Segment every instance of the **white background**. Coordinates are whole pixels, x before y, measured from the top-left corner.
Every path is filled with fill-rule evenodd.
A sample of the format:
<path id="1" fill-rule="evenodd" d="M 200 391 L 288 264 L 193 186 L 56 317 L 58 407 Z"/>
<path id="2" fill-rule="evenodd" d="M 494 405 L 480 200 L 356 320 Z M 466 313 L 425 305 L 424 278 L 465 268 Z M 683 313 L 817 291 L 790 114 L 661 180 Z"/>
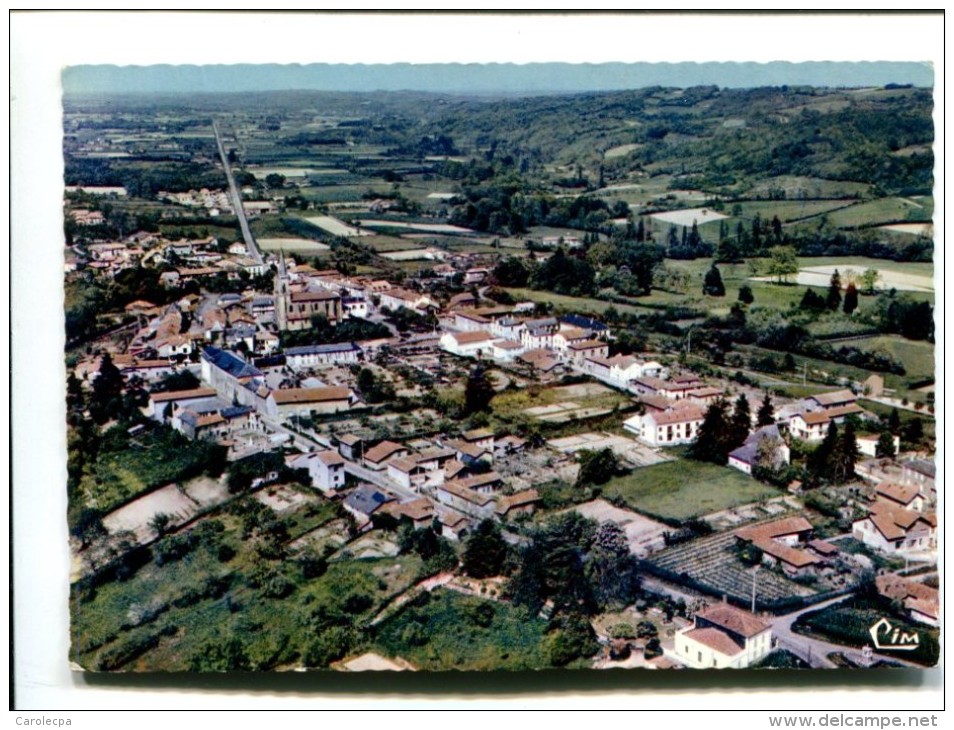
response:
<path id="1" fill-rule="evenodd" d="M 905 673 L 688 673 L 546 673 L 422 679 L 384 675 L 340 678 L 321 673 L 223 681 L 192 676 L 94 680 L 68 670 L 68 559 L 65 517 L 65 421 L 62 316 L 62 185 L 60 71 L 65 66 L 84 63 L 260 63 L 717 61 L 922 61 L 934 63 L 938 143 L 937 196 L 943 195 L 943 16 L 786 15 L 603 15 L 567 16 L 275 15 L 81 12 L 11 14 L 12 350 L 13 469 L 15 529 L 15 655 L 17 716 L 72 716 L 74 726 L 167 722 L 167 718 L 62 715 L 55 710 L 405 708 L 502 708 L 846 710 L 927 711 L 941 706 L 941 672 Z M 729 713 L 698 717 L 706 723 L 767 727 L 764 717 Z M 937 251 L 944 250 L 941 197 L 936 203 Z M 939 376 L 939 405 L 943 405 L 943 382 Z M 943 308 L 943 287 L 939 286 L 939 313 Z"/>

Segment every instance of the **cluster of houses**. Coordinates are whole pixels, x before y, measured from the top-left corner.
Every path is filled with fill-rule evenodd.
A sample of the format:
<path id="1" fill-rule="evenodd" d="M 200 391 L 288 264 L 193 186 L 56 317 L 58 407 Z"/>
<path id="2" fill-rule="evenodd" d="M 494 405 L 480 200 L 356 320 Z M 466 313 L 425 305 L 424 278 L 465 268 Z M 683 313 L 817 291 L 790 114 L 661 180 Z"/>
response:
<path id="1" fill-rule="evenodd" d="M 914 464 L 908 463 L 904 472 L 913 476 L 902 478 L 901 482 L 881 482 L 874 487 L 874 499 L 868 507 L 866 516 L 854 522 L 852 532 L 855 538 L 886 554 L 910 557 L 933 552 L 936 548 L 937 533 L 936 494 L 933 476 L 928 477 L 921 472 L 929 470 L 916 459 Z M 933 463 L 929 468 L 933 475 Z"/>
<path id="2" fill-rule="evenodd" d="M 341 493 L 346 484 L 345 469 L 349 463 L 373 473 L 361 472 L 360 485 L 345 496 L 342 504 L 354 517 L 360 530 L 371 529 L 375 515 L 389 515 L 397 519 L 407 516 L 417 527 L 430 526 L 435 518 L 441 522 L 443 535 L 459 540 L 473 524 L 487 518 L 505 521 L 533 512 L 540 500 L 538 492 L 531 488 L 510 494 L 503 477 L 492 469 L 494 458 L 523 448 L 525 442 L 511 435 L 496 440 L 492 431 L 480 429 L 461 433 L 455 438 L 439 437 L 431 441 L 404 444 L 388 440 L 370 443 L 352 434 L 337 437 L 337 448 L 309 452 L 288 457 L 289 467 L 308 469 L 312 485 L 330 497 Z"/>

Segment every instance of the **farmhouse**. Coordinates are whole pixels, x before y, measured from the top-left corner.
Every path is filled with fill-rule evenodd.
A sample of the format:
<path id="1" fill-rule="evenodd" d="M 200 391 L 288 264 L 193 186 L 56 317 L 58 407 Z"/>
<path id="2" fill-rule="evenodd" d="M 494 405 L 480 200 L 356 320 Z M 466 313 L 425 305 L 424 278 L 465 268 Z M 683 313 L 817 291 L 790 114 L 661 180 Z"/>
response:
<path id="1" fill-rule="evenodd" d="M 582 368 L 586 359 L 594 357 L 607 357 L 609 348 L 607 343 L 597 340 L 590 339 L 579 342 L 574 342 L 567 345 L 566 354 L 567 359 L 576 367 Z"/>
<path id="2" fill-rule="evenodd" d="M 473 332 L 486 330 L 490 328 L 492 323 L 490 319 L 478 314 L 474 311 L 455 311 L 454 324 L 455 328 L 463 332 Z"/>
<path id="3" fill-rule="evenodd" d="M 816 410 L 828 410 L 840 408 L 854 404 L 858 397 L 850 390 L 839 390 L 812 395 L 804 400 L 809 409 Z"/>
<path id="4" fill-rule="evenodd" d="M 907 485 L 916 485 L 921 488 L 922 493 L 929 495 L 936 491 L 936 467 L 933 461 L 922 459 L 910 459 L 902 462 L 902 482 Z"/>
<path id="5" fill-rule="evenodd" d="M 674 654 L 677 659 L 688 666 L 696 669 L 711 668 L 724 668 L 743 669 L 757 663 L 772 651 L 772 638 L 771 625 L 753 614 L 734 607 L 725 602 L 696 613 L 693 626 L 677 631 L 674 644 Z"/>
<path id="6" fill-rule="evenodd" d="M 426 496 L 411 501 L 402 503 L 394 501 L 388 503 L 383 506 L 381 511 L 392 516 L 397 520 L 406 519 L 410 520 L 416 530 L 431 526 L 436 514 L 434 504 Z"/>
<path id="7" fill-rule="evenodd" d="M 463 513 L 479 519 L 483 519 L 494 516 L 496 502 L 492 495 L 481 494 L 460 484 L 458 480 L 446 482 L 437 488 L 436 493 L 438 501 Z"/>
<path id="8" fill-rule="evenodd" d="M 877 433 L 862 433 L 856 435 L 856 440 L 859 450 L 862 455 L 873 458 L 878 457 L 877 448 L 881 435 Z M 900 449 L 900 438 L 897 436 L 892 436 L 892 441 L 895 455 Z"/>
<path id="9" fill-rule="evenodd" d="M 513 362 L 518 356 L 524 352 L 524 347 L 518 342 L 508 339 L 502 339 L 493 342 L 493 359 L 498 362 Z"/>

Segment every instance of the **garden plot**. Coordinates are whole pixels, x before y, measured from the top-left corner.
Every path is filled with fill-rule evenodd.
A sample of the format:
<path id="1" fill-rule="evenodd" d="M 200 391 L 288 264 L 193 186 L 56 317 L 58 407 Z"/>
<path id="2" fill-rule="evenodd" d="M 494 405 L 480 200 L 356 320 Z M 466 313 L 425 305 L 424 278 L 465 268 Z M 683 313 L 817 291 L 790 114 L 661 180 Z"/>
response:
<path id="1" fill-rule="evenodd" d="M 709 209 L 703 208 L 693 208 L 652 214 L 650 217 L 656 220 L 668 223 L 687 227 L 692 225 L 694 222 L 701 226 L 703 224 L 724 219 L 729 217 Z"/>
<path id="2" fill-rule="evenodd" d="M 595 417 L 612 413 L 612 408 L 590 407 L 584 407 L 574 402 L 562 402 L 554 404 L 529 408 L 523 411 L 528 415 L 542 421 L 552 423 L 563 423 L 568 421 Z"/>
<path id="3" fill-rule="evenodd" d="M 320 554 L 327 544 L 336 549 L 340 548 L 348 542 L 348 524 L 343 520 L 337 519 L 323 525 L 303 535 L 289 544 L 294 549 L 310 547 Z"/>
<path id="4" fill-rule="evenodd" d="M 548 445 L 564 453 L 574 454 L 581 450 L 600 450 L 608 447 L 621 459 L 637 467 L 648 466 L 672 460 L 672 458 L 662 453 L 658 453 L 649 447 L 642 444 L 633 439 L 621 435 L 602 432 L 592 432 L 561 438 L 548 440 Z"/>
<path id="5" fill-rule="evenodd" d="M 361 559 L 368 559 L 386 557 L 393 557 L 398 555 L 400 551 L 399 546 L 393 541 L 382 537 L 380 531 L 376 531 L 360 538 L 349 545 L 346 551 L 352 558 Z"/>
<path id="6" fill-rule="evenodd" d="M 103 525 L 110 534 L 127 531 L 133 532 L 140 543 L 148 542 L 156 535 L 149 524 L 155 515 L 166 514 L 172 517 L 170 526 L 177 526 L 189 520 L 199 509 L 199 504 L 175 484 L 170 484 L 145 495 L 115 510 L 103 518 Z"/>
<path id="7" fill-rule="evenodd" d="M 309 501 L 311 501 L 309 497 L 298 491 L 286 486 L 282 486 L 274 488 L 268 488 L 260 491 L 254 496 L 258 501 L 280 514 L 295 509 Z"/>
<path id="8" fill-rule="evenodd" d="M 188 497 L 204 508 L 226 501 L 230 496 L 226 484 L 222 481 L 205 477 L 201 477 L 187 483 L 184 488 Z"/>
<path id="9" fill-rule="evenodd" d="M 581 383 L 579 384 L 562 386 L 552 389 L 552 392 L 558 394 L 557 397 L 576 398 L 583 398 L 600 396 L 617 393 L 613 389 L 598 383 Z"/>
<path id="10" fill-rule="evenodd" d="M 728 531 L 668 548 L 650 557 L 647 562 L 654 568 L 666 575 L 678 576 L 692 580 L 699 586 L 704 586 L 713 595 L 727 595 L 741 601 L 750 601 L 753 573 L 751 567 L 744 564 L 738 559 L 735 550 L 736 539 L 733 531 Z M 809 597 L 816 595 L 817 591 L 797 583 L 774 571 L 762 569 L 757 573 L 757 597 L 759 601 L 775 601 L 797 597 Z"/>
<path id="11" fill-rule="evenodd" d="M 317 216 L 305 218 L 306 222 L 327 232 L 335 236 L 352 237 L 356 237 L 373 235 L 372 233 L 346 224 L 339 219 L 329 216 Z"/>
<path id="12" fill-rule="evenodd" d="M 665 548 L 664 533 L 671 528 L 664 524 L 650 519 L 637 513 L 619 508 L 602 499 L 598 499 L 576 506 L 571 510 L 600 523 L 611 521 L 617 523 L 625 532 L 631 553 L 641 558 Z"/>

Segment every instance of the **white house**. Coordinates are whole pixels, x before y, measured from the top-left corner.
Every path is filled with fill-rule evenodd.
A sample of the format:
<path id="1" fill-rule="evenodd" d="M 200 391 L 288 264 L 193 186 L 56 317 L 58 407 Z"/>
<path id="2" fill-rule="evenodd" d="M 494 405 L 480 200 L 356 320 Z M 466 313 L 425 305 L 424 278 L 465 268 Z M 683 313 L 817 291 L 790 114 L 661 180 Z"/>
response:
<path id="1" fill-rule="evenodd" d="M 326 364 L 357 363 L 362 349 L 352 342 L 330 344 L 305 346 L 288 348 L 285 352 L 286 362 L 289 367 L 297 369 Z"/>
<path id="2" fill-rule="evenodd" d="M 523 345 L 513 340 L 507 339 L 503 339 L 493 342 L 493 360 L 500 362 L 512 362 L 525 351 Z"/>
<path id="3" fill-rule="evenodd" d="M 869 514 L 864 518 L 853 523 L 852 533 L 855 538 L 880 551 L 892 555 L 897 554 L 902 555 L 930 550 L 935 546 L 937 521 L 935 516 L 897 507 L 886 501 L 876 501 L 869 509 Z"/>
<path id="4" fill-rule="evenodd" d="M 312 485 L 324 492 L 335 492 L 345 487 L 345 461 L 339 453 L 333 450 L 323 450 L 299 455 L 293 459 L 289 465 L 293 468 L 307 468 L 310 476 Z"/>
<path id="5" fill-rule="evenodd" d="M 771 625 L 754 614 L 734 607 L 725 602 L 696 613 L 693 626 L 677 631 L 674 642 L 674 655 L 680 662 L 694 669 L 721 668 L 744 669 L 757 663 L 772 651 L 772 636 Z"/>
<path id="6" fill-rule="evenodd" d="M 495 339 L 489 332 L 483 331 L 471 331 L 473 332 L 445 333 L 440 339 L 440 345 L 442 349 L 455 355 L 463 357 L 492 357 L 494 353 L 493 343 Z"/>
<path id="7" fill-rule="evenodd" d="M 636 415 L 624 421 L 624 428 L 652 446 L 658 447 L 692 443 L 696 438 L 705 416 L 703 410 L 695 405 L 688 404 L 684 406 L 663 411 L 650 408 L 644 415 Z"/>

